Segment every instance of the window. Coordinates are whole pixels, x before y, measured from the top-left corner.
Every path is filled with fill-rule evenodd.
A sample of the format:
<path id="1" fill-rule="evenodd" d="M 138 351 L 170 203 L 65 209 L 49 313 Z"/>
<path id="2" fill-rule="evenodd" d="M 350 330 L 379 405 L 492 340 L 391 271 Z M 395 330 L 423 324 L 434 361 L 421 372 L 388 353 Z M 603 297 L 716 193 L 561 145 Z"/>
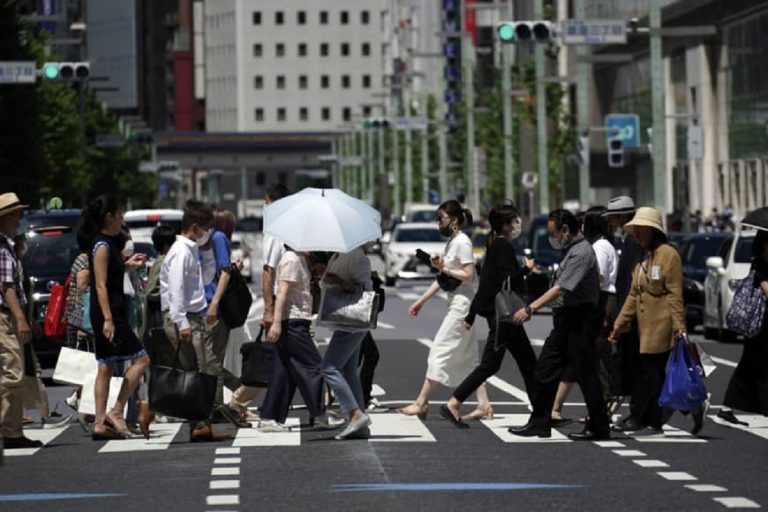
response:
<path id="1" fill-rule="evenodd" d="M 349 12 L 347 11 L 341 11 L 340 14 L 340 23 L 343 25 L 347 25 L 349 22 Z"/>
<path id="2" fill-rule="evenodd" d="M 276 56 L 279 57 L 284 57 L 285 55 L 285 45 L 282 43 L 277 43 L 275 48 Z"/>
<path id="3" fill-rule="evenodd" d="M 276 11 L 275 14 L 275 24 L 278 25 L 282 25 L 284 22 L 284 13 L 281 11 Z"/>
<path id="4" fill-rule="evenodd" d="M 281 107 L 277 109 L 277 120 L 282 122 L 286 121 L 286 109 L 283 107 Z"/>
<path id="5" fill-rule="evenodd" d="M 252 14 L 252 21 L 253 25 L 261 25 L 261 12 L 259 11 L 254 11 Z"/>
<path id="6" fill-rule="evenodd" d="M 307 75 L 300 75 L 299 78 L 299 89 L 307 89 L 308 85 L 308 79 Z"/>
<path id="7" fill-rule="evenodd" d="M 299 43 L 298 46 L 298 56 L 303 57 L 307 56 L 307 44 L 305 43 Z"/>
<path id="8" fill-rule="evenodd" d="M 308 108 L 302 106 L 299 110 L 299 119 L 302 121 L 307 121 L 309 118 Z"/>
<path id="9" fill-rule="evenodd" d="M 361 11 L 361 17 L 360 15 L 361 24 L 366 25 L 368 25 L 370 21 L 370 16 L 368 11 Z"/>
<path id="10" fill-rule="evenodd" d="M 370 106 L 363 106 L 363 107 L 362 111 L 364 116 L 370 116 L 372 111 Z"/>
<path id="11" fill-rule="evenodd" d="M 255 121 L 259 122 L 264 121 L 264 109 L 262 108 L 256 108 L 255 111 Z"/>
<path id="12" fill-rule="evenodd" d="M 327 43 L 321 43 L 320 48 L 320 56 L 325 57 L 329 56 L 329 44 Z"/>
<path id="13" fill-rule="evenodd" d="M 370 88 L 371 86 L 371 76 L 369 75 L 363 75 L 362 80 L 362 87 L 366 89 Z"/>
<path id="14" fill-rule="evenodd" d="M 256 57 L 261 57 L 262 55 L 262 44 L 257 43 L 253 45 L 253 56 Z"/>
<path id="15" fill-rule="evenodd" d="M 329 24 L 328 23 L 328 12 L 326 11 L 320 11 L 320 24 L 323 25 Z"/>
<path id="16" fill-rule="evenodd" d="M 342 88 L 346 89 L 350 88 L 351 84 L 351 80 L 349 75 L 343 75 L 341 80 Z"/>
<path id="17" fill-rule="evenodd" d="M 297 23 L 300 25 L 305 25 L 306 23 L 306 12 L 304 11 L 298 11 L 297 16 Z"/>
<path id="18" fill-rule="evenodd" d="M 349 44 L 350 43 L 341 43 L 341 56 L 349 56 L 350 49 Z"/>
<path id="19" fill-rule="evenodd" d="M 263 87 L 263 76 L 259 75 L 255 75 L 257 76 L 254 76 L 254 89 L 262 89 Z"/>
<path id="20" fill-rule="evenodd" d="M 329 121 L 331 118 L 331 112 L 329 107 L 323 107 L 321 110 L 321 116 L 323 121 Z"/>
<path id="21" fill-rule="evenodd" d="M 285 87 L 286 80 L 284 75 L 278 75 L 276 78 L 276 85 L 277 89 L 284 89 Z"/>
<path id="22" fill-rule="evenodd" d="M 330 86 L 330 79 L 329 75 L 322 75 L 321 78 L 321 88 L 324 89 L 328 89 Z"/>
<path id="23" fill-rule="evenodd" d="M 362 56 L 369 56 L 371 52 L 370 51 L 370 43 L 363 43 L 361 48 L 361 52 Z"/>
<path id="24" fill-rule="evenodd" d="M 342 110 L 342 119 L 346 122 L 347 122 L 351 120 L 351 108 L 345 106 Z"/>

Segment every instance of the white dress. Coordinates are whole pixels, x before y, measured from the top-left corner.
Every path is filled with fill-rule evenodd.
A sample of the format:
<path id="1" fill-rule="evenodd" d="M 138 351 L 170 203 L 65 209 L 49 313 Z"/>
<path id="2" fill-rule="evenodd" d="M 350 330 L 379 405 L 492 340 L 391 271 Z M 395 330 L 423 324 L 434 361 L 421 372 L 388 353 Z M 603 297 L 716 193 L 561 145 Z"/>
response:
<path id="1" fill-rule="evenodd" d="M 450 387 L 458 386 L 479 363 L 479 349 L 472 330 L 464 329 L 464 320 L 468 314 L 474 291 L 472 281 L 462 283 L 454 292 L 448 292 L 448 312 L 435 336 L 434 341 L 429 353 L 426 378 Z M 447 245 L 443 255 L 446 268 L 459 269 L 469 263 L 474 263 L 472 243 L 466 234 L 460 231 Z"/>

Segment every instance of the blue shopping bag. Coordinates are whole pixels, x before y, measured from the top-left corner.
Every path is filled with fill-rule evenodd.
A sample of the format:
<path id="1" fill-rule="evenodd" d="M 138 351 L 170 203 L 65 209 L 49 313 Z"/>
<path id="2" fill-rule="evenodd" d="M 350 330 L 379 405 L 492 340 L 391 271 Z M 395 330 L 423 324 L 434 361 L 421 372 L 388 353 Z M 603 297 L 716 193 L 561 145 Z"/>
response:
<path id="1" fill-rule="evenodd" d="M 686 347 L 687 341 L 686 337 L 681 337 L 677 341 L 667 366 L 667 373 L 661 394 L 658 400 L 659 405 L 680 411 L 696 411 L 707 398 L 707 393 L 702 376 L 703 372 L 691 356 Z"/>

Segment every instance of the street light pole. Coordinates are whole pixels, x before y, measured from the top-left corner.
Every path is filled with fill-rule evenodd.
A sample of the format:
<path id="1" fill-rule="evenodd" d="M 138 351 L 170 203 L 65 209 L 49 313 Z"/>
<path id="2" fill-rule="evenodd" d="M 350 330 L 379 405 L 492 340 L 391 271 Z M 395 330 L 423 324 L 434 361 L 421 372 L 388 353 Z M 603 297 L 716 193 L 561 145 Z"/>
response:
<path id="1" fill-rule="evenodd" d="M 539 181 L 539 207 L 542 213 L 549 212 L 548 151 L 546 101 L 546 85 L 544 81 L 545 71 L 545 45 L 536 44 L 534 48 L 536 84 L 536 106 L 537 128 L 538 165 Z M 543 0 L 534 0 L 534 19 L 544 19 Z"/>
<path id="2" fill-rule="evenodd" d="M 651 0 L 649 17 L 651 34 L 650 39 L 652 113 L 653 123 L 653 141 L 652 139 L 654 205 L 662 212 L 666 212 L 667 204 L 666 139 L 665 99 L 664 82 L 664 70 L 662 50 L 661 27 L 661 0 Z"/>
<path id="3" fill-rule="evenodd" d="M 429 149 L 428 145 L 429 125 L 428 93 L 425 88 L 422 92 L 422 98 L 421 102 L 422 108 L 420 109 L 423 116 L 427 121 L 427 125 L 421 134 L 421 148 L 422 202 L 426 203 L 428 202 L 429 180 Z"/>
<path id="4" fill-rule="evenodd" d="M 505 198 L 514 200 L 514 170 L 513 147 L 512 141 L 513 133 L 513 124 L 512 99 L 510 91 L 511 87 L 511 81 L 512 45 L 501 44 L 502 83 L 503 111 L 504 149 L 504 182 L 505 186 L 504 190 Z M 513 19 L 513 13 L 512 0 L 507 3 L 507 13 L 508 19 Z"/>
<path id="5" fill-rule="evenodd" d="M 368 198 L 371 205 L 375 205 L 375 192 L 376 188 L 375 181 L 375 175 L 374 150 L 373 133 L 371 129 L 369 129 L 364 131 L 366 141 L 367 153 L 368 188 Z"/>
<path id="6" fill-rule="evenodd" d="M 464 79 L 464 89 L 467 121 L 466 125 L 467 153 L 466 158 L 467 166 L 466 181 L 467 195 L 465 199 L 474 215 L 479 215 L 479 191 L 475 185 L 475 127 L 474 110 L 475 106 L 474 95 L 474 63 L 472 42 L 470 35 L 463 35 L 461 51 L 461 66 Z M 462 25 L 461 29 L 462 35 L 466 24 L 466 0 L 461 0 L 461 15 Z"/>
<path id="7" fill-rule="evenodd" d="M 586 142 L 586 146 L 583 150 L 583 155 L 589 155 L 589 128 L 590 124 L 589 113 L 589 78 L 591 65 L 584 59 L 577 59 L 577 122 L 579 134 L 587 133 Z M 589 186 L 590 188 L 590 174 L 589 161 L 582 158 L 579 169 L 579 197 L 581 208 L 586 209 L 590 201 Z M 575 14 L 577 19 L 586 19 L 586 0 L 575 0 Z M 587 54 L 587 48 L 583 45 L 579 45 L 576 50 L 578 58 Z"/>

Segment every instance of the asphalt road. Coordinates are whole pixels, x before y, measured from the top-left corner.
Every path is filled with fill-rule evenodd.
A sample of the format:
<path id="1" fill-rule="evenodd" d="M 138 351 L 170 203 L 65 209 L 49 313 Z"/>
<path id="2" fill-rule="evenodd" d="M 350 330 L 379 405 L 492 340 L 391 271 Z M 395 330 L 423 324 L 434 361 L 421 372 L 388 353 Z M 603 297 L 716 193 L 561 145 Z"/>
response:
<path id="1" fill-rule="evenodd" d="M 553 432 L 552 440 L 514 438 L 506 433 L 507 426 L 524 423 L 528 413 L 522 380 L 510 358 L 488 388 L 496 413 L 495 419 L 459 431 L 439 417 L 438 409 L 451 392 L 440 388 L 433 398 L 430 413 L 424 421 L 390 412 L 374 412 L 371 440 L 333 441 L 333 433 L 309 431 L 306 413 L 299 405 L 290 415 L 295 423 L 304 425 L 287 434 L 260 434 L 249 428 L 237 432 L 225 424 L 217 427 L 232 432 L 233 440 L 216 444 L 189 444 L 186 424 L 153 424 L 153 438 L 94 443 L 77 423 L 55 430 L 27 429 L 27 436 L 45 439 L 47 446 L 32 453 L 7 453 L 0 469 L 0 511 L 128 511 L 373 510 L 434 511 L 517 510 L 714 510 L 764 507 L 768 502 L 766 461 L 768 457 L 768 419 L 749 416 L 750 428 L 738 429 L 716 423 L 713 419 L 742 346 L 706 342 L 695 336 L 716 359 L 719 368 L 706 380 L 714 404 L 700 437 L 689 435 L 692 419 L 675 414 L 665 437 L 641 439 L 618 434 L 609 442 L 570 442 L 564 435 L 580 428 L 577 422 Z M 425 283 L 401 283 L 391 290 L 375 336 L 382 356 L 375 379 L 382 403 L 392 407 L 413 401 L 423 381 L 428 346 L 445 312 L 445 298 L 435 297 L 415 320 L 407 318 L 407 307 L 425 288 Z M 526 325 L 536 346 L 547 336 L 552 319 L 544 313 Z M 577 418 L 586 412 L 577 388 L 565 408 L 565 416 Z M 52 405 L 62 400 L 71 388 L 56 385 L 49 388 Z M 481 341 L 486 332 L 479 321 L 476 335 Z M 316 335 L 322 347 L 327 334 L 321 330 Z"/>

